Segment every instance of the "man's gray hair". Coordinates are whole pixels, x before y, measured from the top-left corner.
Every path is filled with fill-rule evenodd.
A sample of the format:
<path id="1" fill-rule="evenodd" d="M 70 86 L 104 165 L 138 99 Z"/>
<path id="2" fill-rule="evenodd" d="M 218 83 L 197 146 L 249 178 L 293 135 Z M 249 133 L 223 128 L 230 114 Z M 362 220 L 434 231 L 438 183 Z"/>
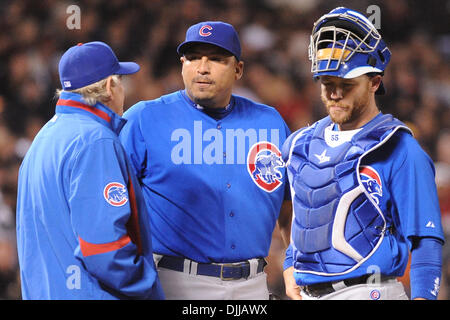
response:
<path id="1" fill-rule="evenodd" d="M 106 88 L 106 84 L 108 77 L 104 79 L 84 87 L 78 89 L 72 90 L 67 90 L 57 89 L 56 94 L 59 98 L 61 92 L 65 91 L 70 92 L 81 94 L 85 103 L 92 106 L 99 102 L 104 103 L 109 98 L 109 94 L 107 92 Z M 116 75 L 111 75 L 112 79 L 114 83 L 118 83 L 120 76 Z"/>

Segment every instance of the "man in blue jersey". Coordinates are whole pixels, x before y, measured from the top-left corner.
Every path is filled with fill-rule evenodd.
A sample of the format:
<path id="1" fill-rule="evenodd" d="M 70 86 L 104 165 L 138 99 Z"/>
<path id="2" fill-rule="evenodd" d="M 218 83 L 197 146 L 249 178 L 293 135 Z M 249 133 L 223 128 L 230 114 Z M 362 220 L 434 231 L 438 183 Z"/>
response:
<path id="1" fill-rule="evenodd" d="M 141 189 L 118 137 L 125 120 L 121 118 L 125 96 L 121 76 L 137 72 L 140 66 L 133 62 L 119 62 L 110 47 L 102 42 L 90 42 L 72 47 L 65 52 L 59 63 L 59 74 L 62 87 L 54 116 L 38 133 L 24 159 L 19 172 L 17 211 L 17 240 L 22 292 L 22 298 L 28 299 L 160 299 L 164 297 L 154 264 L 151 243 L 150 227 Z"/>
<path id="2" fill-rule="evenodd" d="M 128 121 L 120 135 L 133 167 L 142 185 L 149 210 L 155 256 L 162 285 L 168 299 L 267 299 L 269 296 L 264 268 L 277 218 L 283 234 L 288 238 L 291 211 L 289 204 L 279 215 L 285 196 L 286 176 L 280 148 L 290 132 L 278 112 L 273 108 L 232 94 L 233 84 L 242 77 L 244 64 L 241 58 L 241 48 L 237 33 L 230 24 L 208 20 L 192 26 L 187 30 L 186 39 L 178 48 L 182 65 L 182 73 L 185 89 L 148 101 L 139 102 L 123 115 Z"/>
<path id="3" fill-rule="evenodd" d="M 293 299 L 407 299 L 403 285 L 395 279 L 404 273 L 411 251 L 411 297 L 415 299 L 437 299 L 441 275 L 443 233 L 434 176 L 434 164 L 413 137 L 411 131 L 401 122 L 390 115 L 381 113 L 376 105 L 375 94 L 384 94 L 382 75 L 390 59 L 390 52 L 379 33 L 366 17 L 355 11 L 340 7 L 323 16 L 314 24 L 310 46 L 313 76 L 321 82 L 321 97 L 329 116 L 292 134 L 284 145 L 282 152 L 286 162 L 293 204 L 292 238 L 286 255 L 284 275 L 287 295 Z"/>

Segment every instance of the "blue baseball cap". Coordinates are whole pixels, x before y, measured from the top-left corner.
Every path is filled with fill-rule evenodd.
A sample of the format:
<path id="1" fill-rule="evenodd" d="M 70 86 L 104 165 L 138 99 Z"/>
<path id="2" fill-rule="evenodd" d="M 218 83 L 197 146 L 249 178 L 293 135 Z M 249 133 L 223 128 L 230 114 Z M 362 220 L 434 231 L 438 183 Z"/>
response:
<path id="1" fill-rule="evenodd" d="M 195 43 L 205 43 L 215 45 L 228 51 L 232 54 L 240 61 L 241 49 L 240 41 L 236 31 L 232 25 L 218 21 L 206 21 L 191 26 L 187 31 L 185 41 L 178 46 L 176 51 L 180 54 L 184 54 L 189 47 L 191 45 Z"/>
<path id="2" fill-rule="evenodd" d="M 132 62 L 119 62 L 112 49 L 105 43 L 98 41 L 81 43 L 68 49 L 61 58 L 59 64 L 59 75 L 62 88 L 66 90 L 75 90 L 94 83 L 103 79 L 111 75 L 123 75 L 136 73 L 140 68 L 139 64 Z"/>

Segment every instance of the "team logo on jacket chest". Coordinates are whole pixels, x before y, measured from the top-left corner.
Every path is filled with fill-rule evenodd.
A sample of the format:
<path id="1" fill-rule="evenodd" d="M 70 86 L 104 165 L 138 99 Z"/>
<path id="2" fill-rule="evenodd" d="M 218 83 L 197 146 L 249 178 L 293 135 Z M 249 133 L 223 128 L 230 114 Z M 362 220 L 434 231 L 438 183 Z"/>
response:
<path id="1" fill-rule="evenodd" d="M 111 182 L 105 186 L 103 193 L 105 199 L 110 205 L 118 207 L 123 206 L 128 200 L 128 196 L 126 187 L 120 183 L 116 182 Z"/>
<path id="2" fill-rule="evenodd" d="M 272 192 L 278 188 L 282 183 L 283 174 L 281 173 L 279 169 L 284 167 L 284 161 L 282 160 L 281 153 L 276 145 L 269 142 L 264 141 L 256 143 L 250 148 L 247 159 L 247 166 L 250 176 L 258 187 L 268 192 Z"/>
<path id="3" fill-rule="evenodd" d="M 379 200 L 382 196 L 382 184 L 380 176 L 376 170 L 369 166 L 361 166 L 359 170 L 360 174 L 361 181 L 367 191 L 376 203 L 379 204 Z"/>

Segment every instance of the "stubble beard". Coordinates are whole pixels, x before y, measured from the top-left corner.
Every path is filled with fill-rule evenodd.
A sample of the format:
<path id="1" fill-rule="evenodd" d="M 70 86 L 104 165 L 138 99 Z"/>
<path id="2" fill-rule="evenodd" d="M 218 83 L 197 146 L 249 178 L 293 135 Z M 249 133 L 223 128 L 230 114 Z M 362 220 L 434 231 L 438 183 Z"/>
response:
<path id="1" fill-rule="evenodd" d="M 364 111 L 369 104 L 369 91 L 367 90 L 364 94 L 356 99 L 352 105 L 347 104 L 328 100 L 322 93 L 321 99 L 325 106 L 328 114 L 333 122 L 339 125 L 343 125 L 356 122 L 362 115 Z M 343 108 L 342 110 L 332 112 L 331 107 L 333 106 L 337 106 Z"/>

